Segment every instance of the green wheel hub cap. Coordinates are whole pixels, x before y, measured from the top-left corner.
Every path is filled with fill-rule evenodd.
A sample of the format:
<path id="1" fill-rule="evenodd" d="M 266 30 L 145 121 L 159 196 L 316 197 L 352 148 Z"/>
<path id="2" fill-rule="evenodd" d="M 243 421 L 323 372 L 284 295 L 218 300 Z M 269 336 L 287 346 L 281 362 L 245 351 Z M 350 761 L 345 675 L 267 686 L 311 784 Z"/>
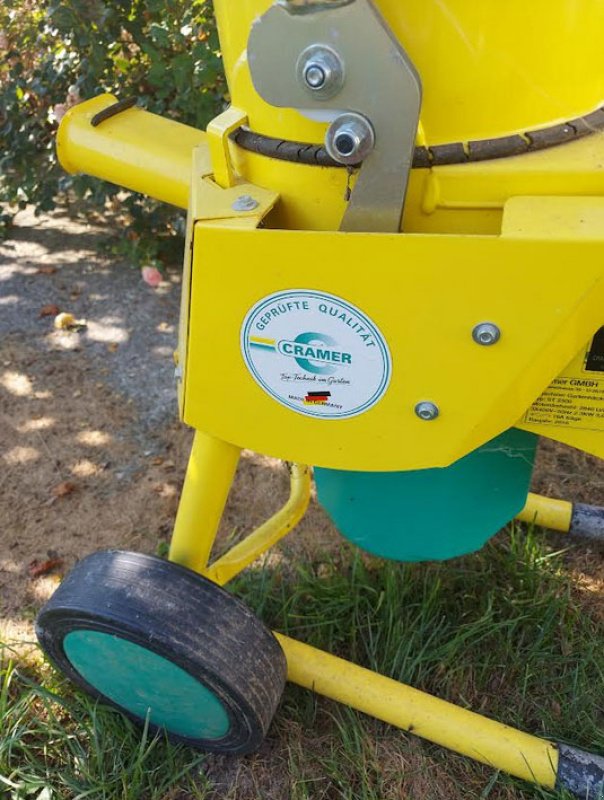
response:
<path id="1" fill-rule="evenodd" d="M 226 735 L 230 728 L 229 718 L 224 706 L 214 693 L 178 666 L 165 658 L 137 644 L 114 635 L 92 630 L 71 631 L 63 640 L 65 654 L 73 666 L 87 682 L 103 695 L 130 713 L 144 720 L 148 717 L 151 723 L 174 734 L 193 739 L 219 739 Z"/>

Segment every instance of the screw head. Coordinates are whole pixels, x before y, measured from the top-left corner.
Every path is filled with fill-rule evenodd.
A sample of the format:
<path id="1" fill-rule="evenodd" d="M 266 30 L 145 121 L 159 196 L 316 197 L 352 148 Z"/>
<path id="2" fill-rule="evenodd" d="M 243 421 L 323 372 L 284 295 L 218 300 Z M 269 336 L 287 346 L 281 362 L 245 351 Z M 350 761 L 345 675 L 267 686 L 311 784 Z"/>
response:
<path id="1" fill-rule="evenodd" d="M 231 207 L 235 211 L 251 211 L 255 209 L 259 206 L 259 202 L 250 195 L 241 195 L 233 202 Z"/>
<path id="2" fill-rule="evenodd" d="M 416 404 L 415 409 L 416 416 L 425 421 L 430 421 L 436 419 L 439 415 L 439 408 L 435 403 L 427 401 L 423 401 Z"/>
<path id="3" fill-rule="evenodd" d="M 331 124 L 326 134 L 325 145 L 328 154 L 337 162 L 348 165 L 356 165 L 363 161 L 372 151 L 375 145 L 375 133 L 369 120 L 362 115 L 355 112 L 347 112 L 337 117 Z"/>
<path id="4" fill-rule="evenodd" d="M 484 346 L 491 346 L 498 342 L 501 336 L 501 332 L 498 326 L 493 323 L 485 322 L 476 325 L 472 331 L 472 339 L 478 344 Z"/>
<path id="5" fill-rule="evenodd" d="M 324 87 L 326 82 L 327 76 L 325 70 L 319 62 L 311 61 L 304 67 L 304 80 L 307 87 L 313 90 L 318 90 Z"/>
<path id="6" fill-rule="evenodd" d="M 344 65 L 338 53 L 329 46 L 320 44 L 313 44 L 305 49 L 298 58 L 296 66 L 297 78 L 304 88 L 313 94 L 315 99 L 326 100 L 336 95 L 342 87 L 344 82 Z"/>

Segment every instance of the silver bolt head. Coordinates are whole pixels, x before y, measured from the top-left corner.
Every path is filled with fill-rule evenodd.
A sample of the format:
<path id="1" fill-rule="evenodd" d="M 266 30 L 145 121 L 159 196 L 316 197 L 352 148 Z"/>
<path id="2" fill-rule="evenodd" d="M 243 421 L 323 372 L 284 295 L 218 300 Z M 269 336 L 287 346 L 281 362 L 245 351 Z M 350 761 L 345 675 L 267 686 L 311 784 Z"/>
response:
<path id="1" fill-rule="evenodd" d="M 476 325 L 472 331 L 472 339 L 478 344 L 484 346 L 491 346 L 498 342 L 501 336 L 501 332 L 498 326 L 493 323 L 485 322 Z"/>
<path id="2" fill-rule="evenodd" d="M 373 150 L 375 145 L 375 133 L 369 120 L 362 115 L 355 112 L 347 112 L 339 116 L 332 122 L 327 131 L 325 141 L 325 146 L 329 156 L 339 163 L 350 165 L 360 164 Z"/>
<path id="3" fill-rule="evenodd" d="M 318 90 L 324 87 L 327 78 L 325 70 L 319 63 L 310 61 L 305 67 L 304 72 L 304 79 L 307 87 L 313 90 Z"/>
<path id="4" fill-rule="evenodd" d="M 430 421 L 436 419 L 439 415 L 440 412 L 438 406 L 432 402 L 427 401 L 423 401 L 416 404 L 415 409 L 416 416 L 425 421 Z"/>
<path id="5" fill-rule="evenodd" d="M 315 99 L 324 100 L 334 97 L 342 88 L 344 81 L 344 65 L 338 53 L 327 45 L 315 44 L 306 48 L 300 55 L 296 64 L 296 71 L 298 80 L 308 91 L 312 93 Z"/>
<path id="6" fill-rule="evenodd" d="M 241 195 L 233 202 L 231 207 L 235 211 L 240 211 L 245 212 L 254 210 L 259 206 L 259 202 L 250 195 Z"/>

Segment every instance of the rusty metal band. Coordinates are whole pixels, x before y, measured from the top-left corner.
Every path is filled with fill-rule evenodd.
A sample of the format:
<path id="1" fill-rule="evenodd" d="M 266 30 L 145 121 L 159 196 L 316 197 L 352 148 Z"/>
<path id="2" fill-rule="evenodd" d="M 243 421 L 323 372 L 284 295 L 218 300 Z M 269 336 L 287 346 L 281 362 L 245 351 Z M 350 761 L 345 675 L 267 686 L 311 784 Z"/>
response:
<path id="1" fill-rule="evenodd" d="M 604 130 L 604 106 L 594 112 L 558 125 L 509 136 L 480 140 L 437 145 L 429 147 L 419 146 L 414 149 L 413 168 L 429 168 L 433 166 L 449 165 L 485 161 L 530 153 L 580 139 L 590 134 Z M 231 133 L 232 140 L 242 149 L 280 160 L 314 166 L 337 167 L 345 166 L 331 159 L 322 145 L 291 141 L 266 136 L 242 127 Z"/>
<path id="2" fill-rule="evenodd" d="M 131 97 L 120 100 L 105 108 L 93 116 L 90 122 L 93 127 L 96 127 L 105 121 L 133 107 L 137 104 L 137 97 Z"/>

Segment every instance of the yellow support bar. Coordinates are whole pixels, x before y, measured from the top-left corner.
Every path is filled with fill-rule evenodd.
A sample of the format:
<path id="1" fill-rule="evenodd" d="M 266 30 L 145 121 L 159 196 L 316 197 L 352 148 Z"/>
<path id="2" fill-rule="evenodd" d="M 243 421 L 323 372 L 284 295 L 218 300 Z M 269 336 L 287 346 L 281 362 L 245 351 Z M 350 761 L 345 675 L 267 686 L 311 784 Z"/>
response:
<path id="1" fill-rule="evenodd" d="M 516 519 L 531 524 L 535 524 L 550 529 L 563 532 L 569 532 L 571 525 L 573 509 L 573 504 L 567 501 L 547 497 L 529 492 L 525 508 L 517 515 Z"/>
<path id="2" fill-rule="evenodd" d="M 231 106 L 207 125 L 207 133 L 214 178 L 215 182 L 223 188 L 233 187 L 238 181 L 232 166 L 229 141 L 229 135 L 235 130 L 248 121 L 245 113 L 239 109 Z"/>
<path id="3" fill-rule="evenodd" d="M 200 431 L 196 431 L 179 505 L 169 553 L 169 559 L 200 573 L 205 569 L 237 467 L 240 455 L 240 448 L 221 440 L 212 437 Z"/>
<path id="4" fill-rule="evenodd" d="M 515 729 L 383 676 L 278 633 L 275 633 L 286 655 L 288 667 L 288 680 L 444 747 L 525 780 L 551 789 L 555 787 L 559 756 L 557 746 L 553 743 Z"/>
<path id="5" fill-rule="evenodd" d="M 68 111 L 61 123 L 57 136 L 57 152 L 60 163 L 70 173 L 84 172 L 181 208 L 187 208 L 190 185 L 192 152 L 194 148 L 201 146 L 208 150 L 206 132 L 134 107 L 119 112 L 93 126 L 93 120 L 96 115 L 114 106 L 118 100 L 108 93 L 79 104 Z"/>
<path id="6" fill-rule="evenodd" d="M 277 513 L 211 565 L 204 573 L 207 578 L 220 585 L 225 584 L 291 531 L 304 515 L 310 500 L 311 482 L 310 467 L 294 464 L 291 467 L 290 497 L 287 502 Z"/>

